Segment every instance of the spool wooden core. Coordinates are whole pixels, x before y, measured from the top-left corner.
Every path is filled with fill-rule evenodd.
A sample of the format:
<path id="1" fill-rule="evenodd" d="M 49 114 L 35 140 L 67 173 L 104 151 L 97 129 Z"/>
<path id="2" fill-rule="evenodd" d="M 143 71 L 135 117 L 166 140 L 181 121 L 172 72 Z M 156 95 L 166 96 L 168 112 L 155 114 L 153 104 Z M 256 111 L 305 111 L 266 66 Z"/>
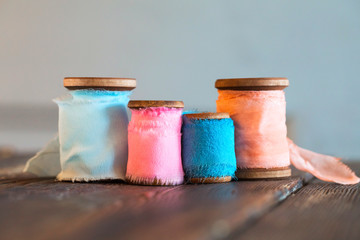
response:
<path id="1" fill-rule="evenodd" d="M 168 101 L 146 100 L 132 100 L 128 102 L 128 107 L 133 109 L 137 109 L 153 107 L 158 107 L 177 108 L 184 108 L 184 103 L 181 101 Z"/>
<path id="2" fill-rule="evenodd" d="M 289 86 L 289 80 L 286 78 L 233 78 L 229 79 L 220 79 L 216 80 L 215 85 L 216 88 L 220 90 L 241 90 L 246 91 L 246 90 L 250 91 L 273 90 L 282 90 L 287 87 Z"/>
<path id="3" fill-rule="evenodd" d="M 133 89 L 136 88 L 136 79 L 132 78 L 119 78 L 99 77 L 66 77 L 63 81 L 64 87 L 65 87 L 70 90 L 89 89 L 94 89 L 114 91 L 128 91 Z"/>
<path id="4" fill-rule="evenodd" d="M 291 171 L 290 167 L 285 167 L 281 168 L 272 168 L 268 169 L 262 168 L 244 169 L 240 169 L 238 168 L 235 174 L 238 179 L 264 179 L 279 178 L 283 178 L 290 177 L 291 175 Z"/>
<path id="5" fill-rule="evenodd" d="M 211 119 L 221 119 L 230 118 L 230 117 L 229 113 L 219 112 L 213 113 L 215 112 L 202 112 L 204 113 L 199 113 L 185 114 L 183 115 L 190 119 L 196 119 L 200 120 Z M 221 183 L 230 182 L 231 180 L 231 176 L 226 176 L 222 177 L 214 177 L 194 178 L 189 178 L 189 182 L 194 183 Z"/>

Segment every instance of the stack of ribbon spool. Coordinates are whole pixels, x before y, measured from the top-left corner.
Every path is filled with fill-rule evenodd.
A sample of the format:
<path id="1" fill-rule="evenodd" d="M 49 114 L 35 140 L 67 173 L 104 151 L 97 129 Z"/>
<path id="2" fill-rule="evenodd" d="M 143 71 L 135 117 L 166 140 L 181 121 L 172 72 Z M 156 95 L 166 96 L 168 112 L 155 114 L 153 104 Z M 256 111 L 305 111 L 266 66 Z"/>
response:
<path id="1" fill-rule="evenodd" d="M 131 93 L 130 91 L 136 87 L 136 80 L 127 78 L 64 78 L 64 86 L 70 90 L 69 94 L 55 100 L 59 107 L 59 127 L 60 159 L 61 171 L 56 178 L 61 181 L 93 181 L 115 179 L 125 179 L 126 164 L 128 159 L 127 148 L 127 128 L 128 124 L 127 105 Z"/>
<path id="2" fill-rule="evenodd" d="M 285 108 L 285 95 L 283 91 L 289 84 L 288 78 L 243 78 L 239 79 L 218 79 L 214 85 L 219 91 L 219 97 L 217 101 L 217 110 L 221 112 L 228 112 L 234 121 L 235 127 L 235 140 L 237 163 L 237 169 L 236 174 L 237 178 L 242 179 L 278 178 L 291 176 L 289 153 L 287 138 Z"/>
<path id="3" fill-rule="evenodd" d="M 286 109 L 285 94 L 283 90 L 290 84 L 287 78 L 240 78 L 236 79 L 218 79 L 215 84 L 219 94 L 217 102 L 217 110 L 221 112 L 228 112 L 234 121 L 235 129 L 235 147 L 237 162 L 237 169 L 236 176 L 240 179 L 248 179 L 279 178 L 291 176 L 290 161 L 296 168 L 310 173 L 322 180 L 344 184 L 354 184 L 359 182 L 359 178 L 344 164 L 337 158 L 316 153 L 301 148 L 295 145 L 291 140 L 287 138 L 286 119 L 285 113 Z"/>
<path id="4" fill-rule="evenodd" d="M 236 169 L 236 164 L 234 142 L 234 125 L 228 113 L 221 113 L 202 113 L 184 114 L 183 118 L 182 137 L 182 157 L 185 176 L 190 183 L 218 183 L 231 181 Z"/>
<path id="5" fill-rule="evenodd" d="M 184 176 L 181 158 L 181 126 L 182 122 L 181 117 L 184 106 L 183 102 L 179 101 L 130 101 L 128 106 L 131 110 L 132 116 L 129 126 L 129 157 L 127 167 L 126 179 L 132 183 L 147 185 L 175 185 L 183 183 Z"/>
<path id="6" fill-rule="evenodd" d="M 262 78 L 220 79 L 216 81 L 215 86 L 218 90 L 217 113 L 202 113 L 182 114 L 184 104 L 180 101 L 129 101 L 130 91 L 136 87 L 136 80 L 127 78 L 64 78 L 64 86 L 70 90 L 68 95 L 55 99 L 59 107 L 59 137 L 60 169 L 56 179 L 63 181 L 94 181 L 114 179 L 122 179 L 134 184 L 151 185 L 174 185 L 181 184 L 185 181 L 191 183 L 219 183 L 239 179 L 253 179 L 282 178 L 291 176 L 290 163 L 301 170 L 309 172 L 322 180 L 346 184 L 358 183 L 359 179 L 350 169 L 336 158 L 311 152 L 296 146 L 291 140 L 287 139 L 285 94 L 283 90 L 290 84 L 287 78 Z M 36 166 L 36 157 L 28 161 L 25 171 L 31 171 L 31 166 Z M 133 114 L 129 123 L 127 114 L 127 105 Z"/>

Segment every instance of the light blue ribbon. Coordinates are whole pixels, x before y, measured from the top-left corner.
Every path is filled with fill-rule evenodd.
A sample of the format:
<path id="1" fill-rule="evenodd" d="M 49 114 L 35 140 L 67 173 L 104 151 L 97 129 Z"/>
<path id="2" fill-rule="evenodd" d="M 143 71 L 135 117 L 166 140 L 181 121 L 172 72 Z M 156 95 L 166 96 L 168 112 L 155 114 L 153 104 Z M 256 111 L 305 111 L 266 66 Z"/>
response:
<path id="1" fill-rule="evenodd" d="M 182 160 L 186 178 L 196 178 L 215 177 L 234 176 L 236 168 L 236 164 L 234 140 L 234 127 L 233 122 L 230 118 L 220 119 L 191 119 L 183 115 L 182 140 Z"/>
<path id="2" fill-rule="evenodd" d="M 128 154 L 127 150 L 127 129 L 128 123 L 127 106 L 131 92 L 127 91 L 108 91 L 86 90 L 76 90 L 71 92 L 66 96 L 53 100 L 59 105 L 59 130 L 60 152 L 60 159 L 61 171 L 57 177 L 60 180 L 83 181 L 113 179 L 125 179 L 125 174 Z"/>

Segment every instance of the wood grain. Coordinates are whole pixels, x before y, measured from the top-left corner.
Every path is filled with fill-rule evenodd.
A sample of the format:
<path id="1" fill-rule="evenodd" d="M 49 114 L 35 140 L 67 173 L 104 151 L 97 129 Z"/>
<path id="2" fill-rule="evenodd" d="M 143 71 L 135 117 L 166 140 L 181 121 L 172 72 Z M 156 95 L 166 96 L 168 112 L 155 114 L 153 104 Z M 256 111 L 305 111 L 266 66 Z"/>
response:
<path id="1" fill-rule="evenodd" d="M 25 177 L 30 175 L 25 175 L 21 173 L 25 165 L 26 161 L 34 155 L 34 153 L 28 153 L 16 154 L 16 152 L 6 155 L 0 154 L 0 180 L 2 179 L 6 179 L 20 177 Z"/>
<path id="2" fill-rule="evenodd" d="M 294 194 L 272 211 L 259 220 L 256 224 L 242 232 L 241 231 L 231 236 L 234 239 L 272 239 L 276 240 L 291 239 L 360 239 L 360 184 L 354 185 L 342 185 L 333 183 L 329 183 L 318 180 L 314 180 Z M 359 175 L 360 169 L 360 163 L 356 163 L 351 166 Z"/>
<path id="3" fill-rule="evenodd" d="M 283 180 L 259 181 L 246 181 L 204 185 L 184 185 L 173 187 L 144 186 L 130 185 L 114 181 L 98 183 L 79 183 L 57 182 L 53 179 L 45 178 L 28 178 L 14 177 L 0 180 L 0 225 L 1 239 L 120 239 L 163 239 L 171 236 L 172 239 L 206 239 L 223 238 L 240 229 L 246 229 L 256 220 L 272 209 L 303 185 L 302 178 L 296 177 Z"/>
<path id="4" fill-rule="evenodd" d="M 270 208 L 276 205 L 294 191 L 300 188 L 302 183 L 297 177 L 290 180 L 262 182 L 234 182 L 223 184 L 199 185 L 184 185 L 170 189 L 164 189 L 160 186 L 159 192 L 151 197 L 144 205 L 139 205 L 135 208 L 128 206 L 122 209 L 114 209 L 113 211 L 97 221 L 84 223 L 61 237 L 66 239 L 83 237 L 88 238 L 92 237 L 97 238 L 114 239 L 120 236 L 125 239 L 160 239 L 170 235 L 172 239 L 209 239 L 221 237 L 225 237 L 237 228 L 247 228 L 247 223 L 259 217 Z M 136 198 L 132 200 L 136 203 Z"/>

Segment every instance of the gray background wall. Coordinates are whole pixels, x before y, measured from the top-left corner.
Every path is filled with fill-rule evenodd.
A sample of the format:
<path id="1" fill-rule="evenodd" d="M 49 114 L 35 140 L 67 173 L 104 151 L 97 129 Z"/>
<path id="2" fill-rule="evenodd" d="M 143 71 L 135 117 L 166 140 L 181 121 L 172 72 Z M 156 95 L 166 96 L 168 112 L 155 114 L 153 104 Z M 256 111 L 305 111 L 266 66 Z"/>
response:
<path id="1" fill-rule="evenodd" d="M 50 100 L 64 93 L 62 82 L 63 76 L 103 76 L 136 77 L 139 84 L 133 95 L 133 99 L 183 99 L 187 107 L 203 110 L 215 110 L 216 91 L 213 85 L 216 78 L 235 77 L 284 76 L 289 78 L 291 85 L 286 91 L 289 118 L 293 127 L 292 134 L 299 145 L 322 152 L 350 158 L 360 158 L 360 110 L 358 106 L 360 101 L 358 76 L 360 59 L 360 1 L 310 0 L 295 1 L 281 0 L 270 1 L 238 0 L 188 0 L 184 1 L 158 0 L 106 1 L 80 0 L 0 0 L 0 145 L 13 145 L 21 150 L 38 149 L 56 132 L 56 107 Z"/>

